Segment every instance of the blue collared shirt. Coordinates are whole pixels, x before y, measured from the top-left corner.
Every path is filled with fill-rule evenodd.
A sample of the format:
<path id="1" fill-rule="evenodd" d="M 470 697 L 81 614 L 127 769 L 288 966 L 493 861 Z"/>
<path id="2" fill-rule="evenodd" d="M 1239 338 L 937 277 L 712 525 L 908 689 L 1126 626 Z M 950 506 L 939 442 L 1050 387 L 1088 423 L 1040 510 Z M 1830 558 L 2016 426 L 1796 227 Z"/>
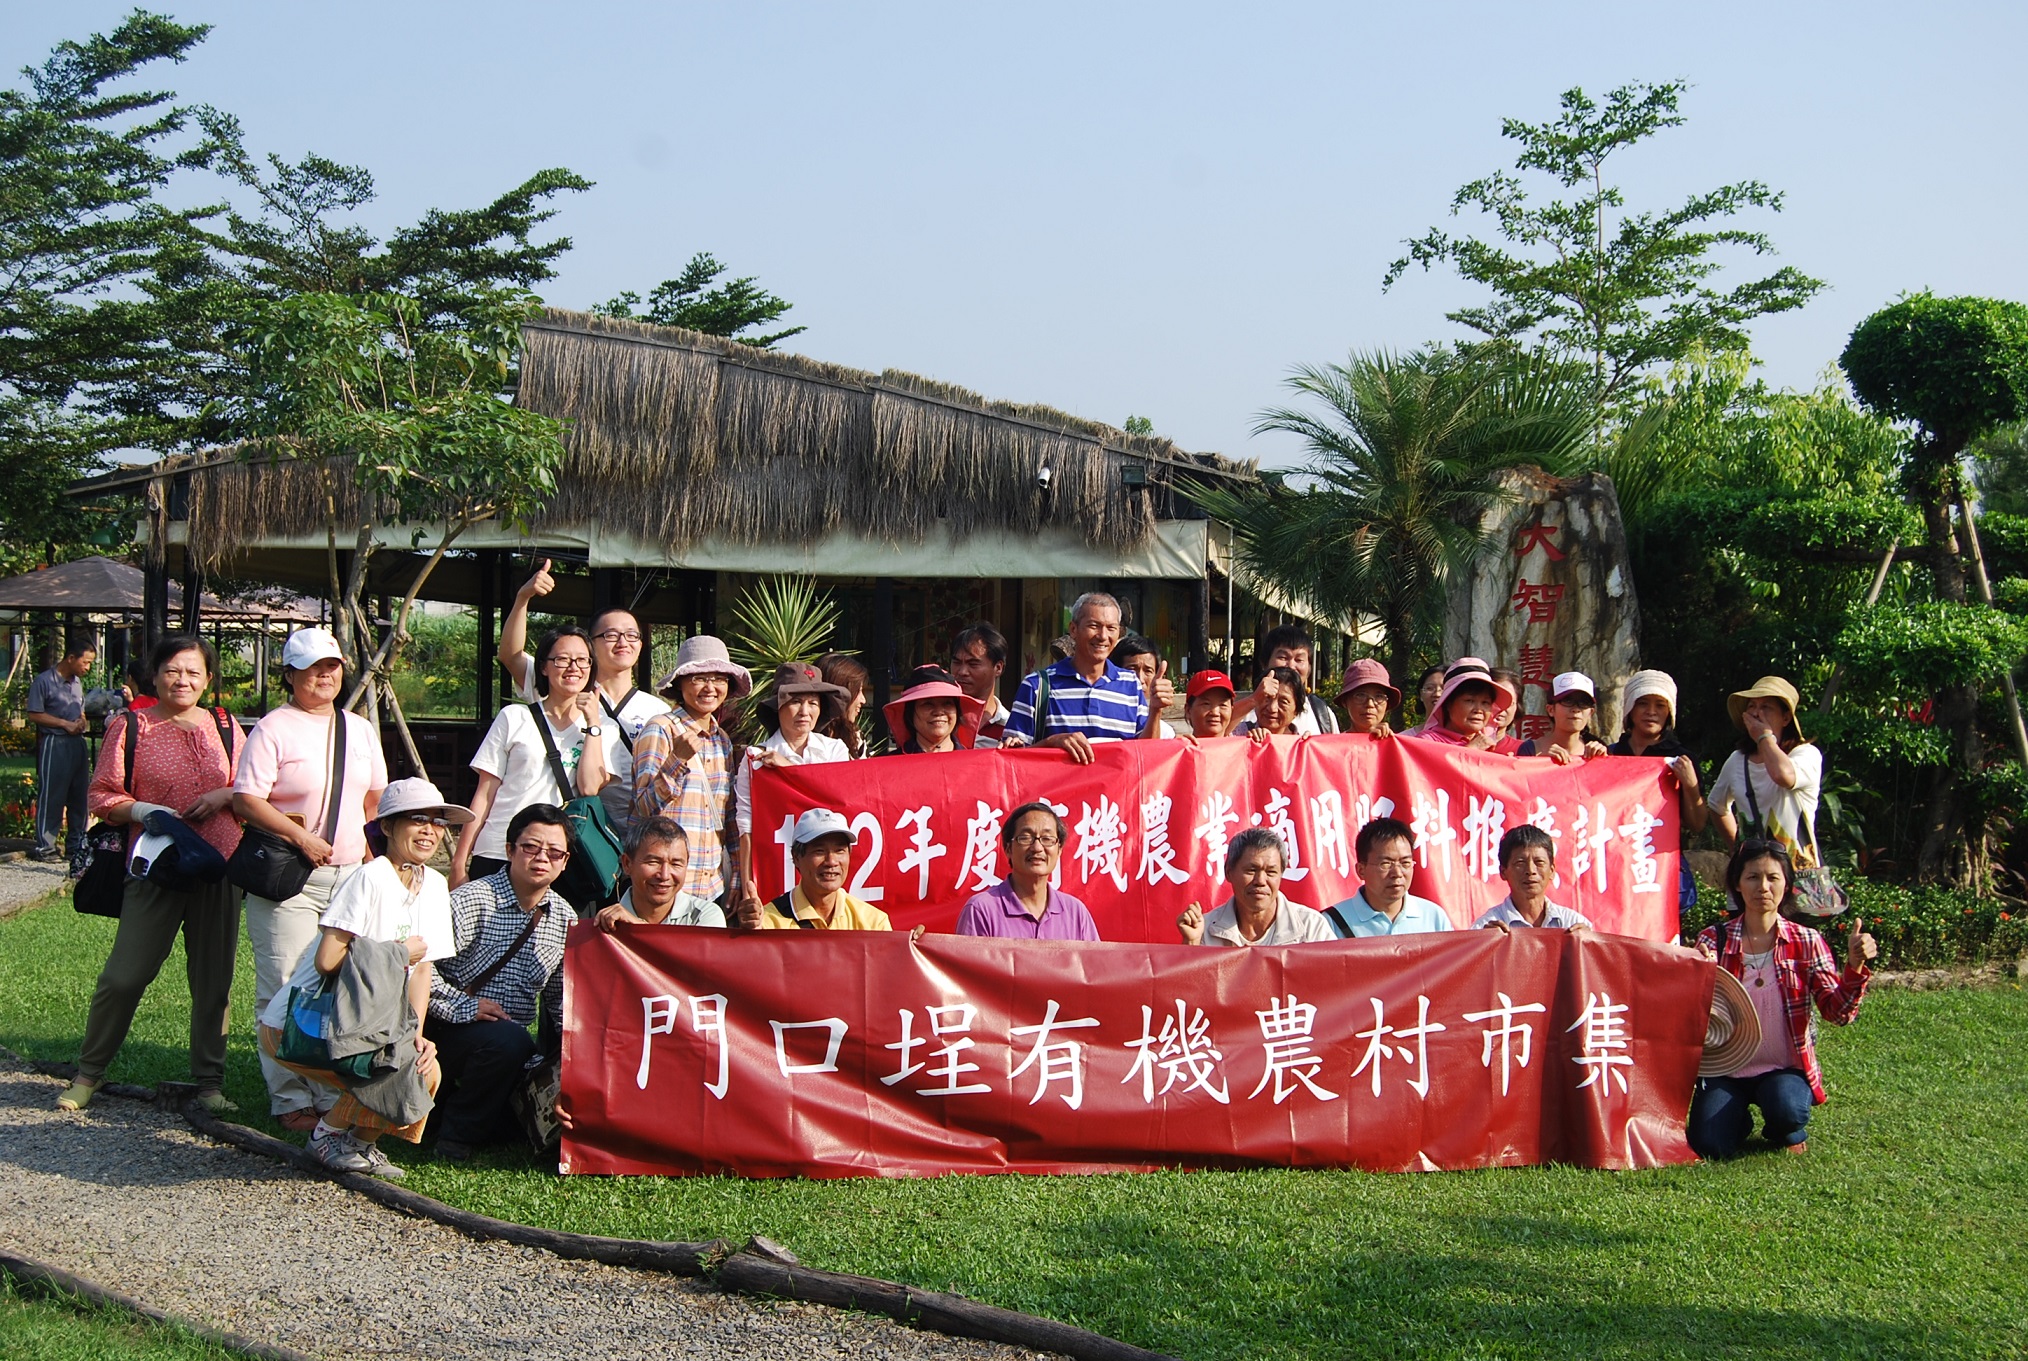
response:
<path id="1" fill-rule="evenodd" d="M 1407 894 L 1397 917 L 1391 919 L 1370 906 L 1362 890 L 1349 899 L 1337 904 L 1325 916 L 1342 938 L 1360 938 L 1450 931 L 1454 928 L 1445 910 L 1434 901 Z M 1333 913 L 1346 924 L 1341 928 Z"/>
<path id="2" fill-rule="evenodd" d="M 1068 658 L 1048 667 L 1049 691 L 1043 738 L 1078 732 L 1093 740 L 1126 740 L 1139 737 L 1148 722 L 1147 696 L 1134 674 L 1108 662 L 1103 676 L 1097 682 L 1087 681 Z M 1038 740 L 1035 704 L 1040 688 L 1040 673 L 1031 673 L 1022 680 L 1004 730 L 1029 740 Z"/>

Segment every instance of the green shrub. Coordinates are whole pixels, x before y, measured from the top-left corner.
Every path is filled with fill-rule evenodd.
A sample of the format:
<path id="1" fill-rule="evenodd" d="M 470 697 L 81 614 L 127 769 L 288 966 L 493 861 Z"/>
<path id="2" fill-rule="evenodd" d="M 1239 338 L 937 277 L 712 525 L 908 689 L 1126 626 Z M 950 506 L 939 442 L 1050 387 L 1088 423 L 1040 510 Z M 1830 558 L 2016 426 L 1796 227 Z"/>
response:
<path id="1" fill-rule="evenodd" d="M 1843 870 L 1834 870 L 1865 930 L 1875 937 L 1881 953 L 1875 967 L 1901 970 L 2013 960 L 2028 952 L 2028 918 L 2000 899 L 1982 898 L 1959 889 L 1879 883 Z M 1699 902 L 1684 915 L 1682 941 L 1691 944 L 1702 930 L 1728 916 L 1722 886 L 1698 880 Z M 1841 963 L 1850 919 L 1847 915 L 1817 925 Z"/>

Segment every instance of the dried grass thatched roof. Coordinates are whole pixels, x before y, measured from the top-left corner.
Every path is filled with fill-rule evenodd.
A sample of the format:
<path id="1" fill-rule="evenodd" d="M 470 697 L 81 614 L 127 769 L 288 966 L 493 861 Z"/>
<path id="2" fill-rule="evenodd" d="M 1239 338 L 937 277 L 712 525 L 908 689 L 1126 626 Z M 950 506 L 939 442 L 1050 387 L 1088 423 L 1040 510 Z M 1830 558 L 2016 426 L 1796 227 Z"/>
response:
<path id="1" fill-rule="evenodd" d="M 1177 475 L 1252 476 L 1254 464 L 1183 452 L 1166 439 L 1138 436 L 1045 407 L 987 400 L 961 388 L 895 370 L 876 375 L 690 331 L 549 308 L 525 328 L 518 403 L 566 422 L 566 455 L 555 498 L 534 529 L 595 524 L 678 549 L 705 539 L 738 544 L 803 543 L 841 528 L 898 543 L 921 540 L 933 531 L 1070 529 L 1092 545 L 1140 546 L 1152 532 L 1161 499 Z M 213 564 L 260 540 L 322 532 L 326 488 L 316 465 L 258 457 L 193 471 L 188 498 L 190 541 Z M 366 509 L 343 473 L 334 478 L 341 523 L 355 523 Z M 1128 486 L 1122 473 L 1128 462 L 1146 466 L 1147 486 Z"/>

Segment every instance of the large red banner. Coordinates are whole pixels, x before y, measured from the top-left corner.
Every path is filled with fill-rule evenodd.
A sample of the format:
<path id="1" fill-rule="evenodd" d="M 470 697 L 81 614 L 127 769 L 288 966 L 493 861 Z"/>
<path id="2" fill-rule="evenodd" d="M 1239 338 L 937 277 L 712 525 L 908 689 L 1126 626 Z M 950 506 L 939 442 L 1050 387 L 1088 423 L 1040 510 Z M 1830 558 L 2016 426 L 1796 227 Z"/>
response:
<path id="1" fill-rule="evenodd" d="M 796 814 L 821 805 L 845 814 L 858 834 L 849 892 L 884 909 L 896 926 L 950 931 L 963 902 L 1007 873 L 998 831 L 1007 812 L 1031 799 L 1052 803 L 1070 828 L 1059 873 L 1061 888 L 1087 903 L 1105 940 L 1174 942 L 1176 916 L 1194 900 L 1208 910 L 1226 899 L 1222 862 L 1229 839 L 1246 826 L 1272 827 L 1295 852 L 1282 888 L 1291 900 L 1321 910 L 1359 891 L 1354 845 L 1358 829 L 1374 816 L 1393 815 L 1413 828 L 1417 870 L 1412 892 L 1442 904 L 1460 927 L 1506 895 L 1496 855 L 1504 831 L 1531 822 L 1555 837 L 1560 880 L 1551 897 L 1582 912 L 1600 929 L 1659 942 L 1676 937 L 1680 815 L 1673 777 L 1660 759 L 1606 757 L 1569 767 L 1399 738 L 1334 735 L 1253 742 L 1241 737 L 1199 742 L 1147 740 L 1099 744 L 1095 764 L 1081 767 L 1056 750 L 979 751 L 764 769 L 753 780 L 756 879 L 763 898 L 781 893 L 792 879 L 790 833 Z"/>
<path id="2" fill-rule="evenodd" d="M 1333 1166 L 1395 1171 L 1480 1168 L 1556 1161 L 1610 1169 L 1688 1162 L 1683 1127 L 1704 1037 L 1714 967 L 1688 950 L 1588 932 L 1482 931 L 1268 948 L 1021 942 L 901 933 L 724 931 L 632 926 L 613 936 L 579 924 L 567 952 L 563 1082 L 574 1125 L 562 1146 L 565 1172 L 837 1176 L 1140 1170 L 1158 1166 Z"/>

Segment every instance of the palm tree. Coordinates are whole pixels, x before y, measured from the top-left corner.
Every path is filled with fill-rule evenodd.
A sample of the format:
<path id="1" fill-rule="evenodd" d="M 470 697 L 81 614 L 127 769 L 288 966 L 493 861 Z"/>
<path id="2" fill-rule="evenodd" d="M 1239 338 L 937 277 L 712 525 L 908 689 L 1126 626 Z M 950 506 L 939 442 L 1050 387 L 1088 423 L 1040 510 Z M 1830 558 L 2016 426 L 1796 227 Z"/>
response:
<path id="1" fill-rule="evenodd" d="M 1344 365 L 1302 366 L 1288 380 L 1289 387 L 1314 400 L 1319 410 L 1275 408 L 1262 413 L 1255 432 L 1286 431 L 1304 437 L 1310 460 L 1292 475 L 1267 473 L 1257 488 L 1202 488 L 1191 493 L 1208 514 L 1231 525 L 1241 568 L 1327 613 L 1376 616 L 1386 635 L 1390 667 L 1404 675 L 1419 648 L 1432 644 L 1440 634 L 1447 585 L 1484 546 L 1478 524 L 1484 512 L 1508 496 L 1497 480 L 1501 470 L 1532 464 L 1557 473 L 1584 455 L 1593 432 L 1583 384 L 1571 382 L 1565 365 L 1493 346 L 1421 349 L 1406 355 L 1353 353 Z"/>

